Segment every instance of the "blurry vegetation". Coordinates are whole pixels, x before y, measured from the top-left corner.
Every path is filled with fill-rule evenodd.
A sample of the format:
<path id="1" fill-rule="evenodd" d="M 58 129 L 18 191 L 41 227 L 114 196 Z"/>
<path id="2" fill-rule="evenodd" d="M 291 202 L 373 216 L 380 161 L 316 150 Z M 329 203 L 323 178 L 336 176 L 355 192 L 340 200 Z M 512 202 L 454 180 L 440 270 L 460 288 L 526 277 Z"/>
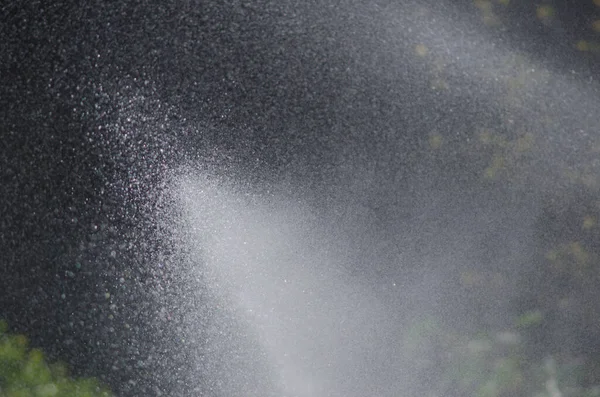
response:
<path id="1" fill-rule="evenodd" d="M 544 193 L 533 262 L 527 274 L 515 283 L 521 291 L 514 306 L 519 314 L 506 329 L 485 329 L 483 333 L 464 334 L 451 325 L 438 323 L 430 319 L 416 321 L 402 342 L 415 359 L 415 371 L 427 374 L 430 395 L 492 397 L 522 396 L 551 397 L 600 397 L 600 208 L 600 140 L 592 132 L 598 126 L 588 125 L 590 133 L 574 144 L 567 137 L 565 142 L 579 149 L 564 146 L 565 156 L 556 155 L 559 144 L 551 138 L 572 133 L 553 108 L 542 100 L 532 104 L 532 97 L 543 97 L 559 78 L 541 65 L 518 53 L 505 60 L 494 72 L 498 82 L 498 112 L 488 125 L 476 125 L 469 131 L 433 131 L 427 136 L 425 144 L 431 156 L 442 164 L 450 164 L 458 158 L 465 169 L 479 169 L 480 184 L 513 188 L 517 191 L 527 191 L 530 186 L 538 186 Z M 567 3 L 558 1 L 516 2 L 508 0 L 474 0 L 473 5 L 486 28 L 501 34 L 510 28 L 511 15 L 526 12 L 532 24 L 551 34 L 570 22 L 562 20 Z M 573 51 L 580 51 L 583 58 L 596 62 L 600 53 L 600 0 L 587 0 L 587 23 L 573 29 L 581 35 L 568 35 Z M 502 288 L 494 288 L 513 276 L 482 268 L 459 270 L 458 281 L 463 289 L 484 291 L 493 299 L 505 299 Z M 416 55 L 428 62 L 433 89 L 453 89 L 442 80 L 444 68 L 436 63 L 436 54 L 421 44 L 414 49 Z"/>
<path id="2" fill-rule="evenodd" d="M 593 9 L 593 6 L 600 7 L 598 0 L 585 0 L 577 4 L 560 1 L 544 0 L 537 2 L 519 2 L 507 0 L 473 0 L 475 6 L 479 11 L 483 23 L 488 26 L 494 28 L 505 29 L 509 23 L 511 12 L 524 12 L 530 14 L 532 20 L 537 20 L 537 22 L 551 28 L 560 26 L 561 22 L 561 11 L 565 11 L 565 7 L 573 9 L 578 7 L 582 10 L 589 9 Z M 600 32 L 600 22 L 593 20 L 582 35 L 586 36 L 579 38 L 573 42 L 573 46 L 580 51 L 588 51 L 596 54 L 600 53 L 600 38 L 596 33 Z"/>
<path id="3" fill-rule="evenodd" d="M 29 349 L 26 336 L 20 335 L 14 335 L 7 333 L 7 324 L 0 319 L 0 397 L 110 397 L 111 393 L 101 386 L 94 378 L 73 379 L 69 377 L 66 367 L 61 364 L 47 362 L 42 351 L 35 349 Z"/>
<path id="4" fill-rule="evenodd" d="M 517 396 L 554 397 L 600 397 L 600 385 L 590 383 L 590 373 L 595 367 L 583 357 L 555 354 L 550 354 L 533 361 L 528 353 L 529 338 L 533 329 L 544 326 L 544 315 L 539 311 L 531 311 L 519 316 L 511 329 L 491 334 L 466 335 L 450 332 L 441 325 L 430 319 L 417 322 L 405 337 L 406 350 L 416 358 L 413 368 L 417 371 L 427 373 L 427 386 L 431 396 L 464 396 L 487 397 Z M 437 351 L 437 355 L 432 356 L 432 351 Z"/>
<path id="5" fill-rule="evenodd" d="M 429 373 L 435 381 L 437 396 L 452 395 L 484 397 L 524 396 L 554 397 L 585 397 L 600 396 L 600 228 L 598 224 L 600 217 L 600 173 L 576 171 L 572 168 L 564 170 L 558 169 L 554 183 L 568 185 L 580 194 L 551 194 L 544 204 L 539 226 L 543 233 L 536 245 L 537 257 L 531 265 L 530 277 L 517 281 L 520 301 L 514 304 L 522 309 L 522 314 L 514 319 L 514 325 L 505 329 L 486 329 L 484 334 L 463 335 L 450 326 L 428 321 L 416 326 L 407 337 L 416 357 L 430 357 L 431 350 L 437 350 L 436 358 L 417 363 L 415 367 Z M 545 170 L 536 170 L 535 155 L 536 146 L 543 137 L 529 131 L 512 134 L 486 128 L 474 132 L 463 148 L 485 160 L 480 175 L 482 184 L 514 185 L 519 190 L 545 176 Z M 462 289 L 479 291 L 501 300 L 504 289 L 496 287 L 512 277 L 482 266 L 481 269 L 462 269 L 458 277 Z M 428 136 L 428 145 L 433 156 L 443 156 L 444 149 L 456 154 L 456 147 L 448 148 L 442 135 L 435 133 Z M 437 369 L 441 361 L 442 371 Z"/>

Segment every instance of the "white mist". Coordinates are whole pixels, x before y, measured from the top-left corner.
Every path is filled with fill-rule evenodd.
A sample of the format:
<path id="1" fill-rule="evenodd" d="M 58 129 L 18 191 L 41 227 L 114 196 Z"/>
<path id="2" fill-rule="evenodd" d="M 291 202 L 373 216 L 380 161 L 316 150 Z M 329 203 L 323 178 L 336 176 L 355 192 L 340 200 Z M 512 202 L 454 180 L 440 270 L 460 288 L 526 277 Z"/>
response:
<path id="1" fill-rule="evenodd" d="M 295 397 L 344 396 L 389 396 L 408 395 L 410 376 L 415 375 L 411 369 L 408 353 L 402 349 L 402 304 L 391 310 L 383 295 L 352 277 L 344 261 L 344 240 L 334 232 L 329 231 L 302 205 L 287 199 L 252 195 L 218 179 L 198 175 L 181 179 L 179 186 L 180 197 L 185 209 L 191 255 L 195 257 L 197 265 L 193 271 L 199 273 L 195 278 L 207 283 L 213 297 L 223 309 L 237 318 L 244 335 L 255 335 L 257 346 L 247 347 L 257 355 L 255 364 L 250 358 L 243 367 L 237 366 L 232 371 L 248 371 L 249 376 L 219 374 L 228 393 L 242 396 L 263 395 L 279 395 Z M 251 375 L 265 361 L 277 390 L 260 390 L 262 384 Z M 416 286 L 406 288 L 402 295 L 411 301 L 411 288 L 415 295 L 428 294 Z M 227 350 L 226 341 L 214 341 L 226 346 L 220 348 Z"/>

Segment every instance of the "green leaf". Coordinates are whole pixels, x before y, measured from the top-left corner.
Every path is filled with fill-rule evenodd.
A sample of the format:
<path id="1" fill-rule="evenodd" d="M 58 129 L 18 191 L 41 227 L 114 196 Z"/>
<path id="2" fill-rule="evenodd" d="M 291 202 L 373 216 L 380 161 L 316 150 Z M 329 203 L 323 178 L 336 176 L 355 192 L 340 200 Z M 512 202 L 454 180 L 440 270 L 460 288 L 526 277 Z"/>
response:
<path id="1" fill-rule="evenodd" d="M 537 310 L 532 310 L 534 311 L 529 311 L 517 318 L 516 325 L 518 327 L 527 327 L 536 326 L 541 324 L 543 320 L 543 315 L 541 311 Z"/>
<path id="2" fill-rule="evenodd" d="M 28 348 L 27 338 L 22 335 L 11 335 L 7 333 L 7 327 L 5 322 L 0 320 L 0 397 L 110 397 L 111 393 L 100 385 L 95 378 L 82 378 L 78 379 L 70 378 L 65 366 L 59 363 L 48 364 L 41 350 Z"/>

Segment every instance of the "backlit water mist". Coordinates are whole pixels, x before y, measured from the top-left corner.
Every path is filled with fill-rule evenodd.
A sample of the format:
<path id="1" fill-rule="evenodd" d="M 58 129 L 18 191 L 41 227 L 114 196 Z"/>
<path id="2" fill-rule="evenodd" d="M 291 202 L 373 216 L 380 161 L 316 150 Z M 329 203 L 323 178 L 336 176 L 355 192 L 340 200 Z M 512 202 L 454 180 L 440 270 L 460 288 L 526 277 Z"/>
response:
<path id="1" fill-rule="evenodd" d="M 208 289 L 211 303 L 217 309 L 214 315 L 222 329 L 211 336 L 205 347 L 212 367 L 198 360 L 196 369 L 209 378 L 219 379 L 216 393 L 235 396 L 269 395 L 278 396 L 383 396 L 412 395 L 428 390 L 427 377 L 432 375 L 441 352 L 415 341 L 414 326 L 433 320 L 451 323 L 454 316 L 467 323 L 468 316 L 487 317 L 451 290 L 458 284 L 452 274 L 480 252 L 481 234 L 497 233 L 508 227 L 513 234 L 507 243 L 519 253 L 505 257 L 503 265 L 507 266 L 525 256 L 526 248 L 518 238 L 526 238 L 533 214 L 521 211 L 521 218 L 499 207 L 455 209 L 462 206 L 441 189 L 434 192 L 449 200 L 447 214 L 419 205 L 410 207 L 419 216 L 404 223 L 394 233 L 371 230 L 366 242 L 350 236 L 373 220 L 359 219 L 362 211 L 348 207 L 344 216 L 345 225 L 332 217 L 319 215 L 299 198 L 284 194 L 251 192 L 235 181 L 205 174 L 191 173 L 180 177 L 174 185 L 178 202 L 183 208 L 183 222 L 191 265 L 185 283 Z M 484 302 L 488 307 L 490 319 L 506 312 L 506 306 Z M 192 311 L 189 315 L 191 333 L 206 320 Z M 368 263 L 355 260 L 362 250 L 373 250 Z M 398 246 L 380 245 L 396 237 Z M 228 333 L 226 323 L 232 319 L 235 331 Z M 503 288 L 508 295 L 513 287 L 505 284 Z M 434 226 L 437 236 L 429 235 Z M 197 357 L 204 357 L 199 349 Z"/>
<path id="2" fill-rule="evenodd" d="M 244 172 L 228 176 L 196 172 L 182 173 L 173 183 L 177 205 L 182 209 L 182 223 L 190 266 L 184 283 L 207 289 L 216 329 L 197 351 L 196 370 L 209 380 L 211 393 L 233 396 L 265 395 L 299 397 L 408 396 L 453 390 L 452 382 L 444 380 L 449 368 L 464 365 L 464 358 L 447 356 L 464 342 L 436 336 L 434 329 L 451 328 L 465 333 L 490 332 L 500 345 L 517 343 L 519 336 L 508 332 L 518 311 L 513 302 L 531 269 L 541 197 L 548 189 L 559 188 L 555 176 L 566 162 L 578 169 L 572 155 L 589 140 L 589 126 L 598 122 L 590 108 L 597 100 L 594 86 L 584 87 L 578 78 L 554 73 L 537 62 L 519 58 L 506 44 L 497 44 L 479 32 L 464 34 L 468 20 L 417 7 L 404 14 L 389 13 L 381 22 L 388 37 L 377 44 L 376 51 L 387 52 L 394 63 L 373 66 L 368 72 L 396 85 L 397 72 L 391 69 L 401 64 L 418 78 L 432 78 L 417 65 L 431 61 L 441 97 L 403 111 L 418 125 L 428 125 L 440 103 L 449 113 L 462 111 L 455 101 L 479 102 L 484 112 L 493 107 L 510 127 L 538 132 L 543 128 L 549 136 L 532 144 L 513 186 L 506 188 L 484 182 L 485 168 L 473 157 L 465 157 L 458 173 L 450 177 L 427 160 L 435 155 L 421 152 L 410 168 L 397 170 L 394 156 L 411 157 L 400 144 L 401 130 L 391 136 L 372 131 L 350 132 L 334 149 L 317 186 L 306 187 L 306 178 L 251 187 L 244 179 Z M 481 139 L 482 134 L 445 131 L 439 127 L 429 139 L 430 151 L 438 150 L 436 140 Z M 488 291 L 473 291 L 469 274 L 485 274 L 490 284 Z M 494 116 L 487 112 L 474 118 L 481 129 L 494 128 Z M 187 314 L 190 333 L 205 323 L 192 309 Z M 560 131 L 569 119 L 573 133 L 566 142 Z M 479 185 L 464 183 L 474 174 L 481 175 Z M 413 51 L 412 44 L 417 45 L 415 58 L 406 60 L 406 51 Z M 516 90 L 507 89 L 513 80 L 522 81 Z M 450 100 L 445 90 L 458 96 Z"/>
<path id="3" fill-rule="evenodd" d="M 519 311 L 514 302 L 529 275 L 536 242 L 535 226 L 541 216 L 540 202 L 548 189 L 564 189 L 556 179 L 567 162 L 572 170 L 584 166 L 572 157 L 590 141 L 589 126 L 599 121 L 590 108 L 597 100 L 595 86 L 585 87 L 578 77 L 561 75 L 532 60 L 522 59 L 504 43 L 495 43 L 479 32 L 464 34 L 469 23 L 460 16 L 446 16 L 438 10 L 405 7 L 402 13 L 388 13 L 381 21 L 387 39 L 377 43 L 376 50 L 387 54 L 393 63 L 376 65 L 367 72 L 393 85 L 405 80 L 393 68 L 401 64 L 417 79 L 432 79 L 431 90 L 441 92 L 401 109 L 414 128 L 434 125 L 427 150 L 410 153 L 402 145 L 402 131 L 391 133 L 348 126 L 347 136 L 334 145 L 315 185 L 299 166 L 283 180 L 253 186 L 245 180 L 246 172 L 183 172 L 172 182 L 190 265 L 182 283 L 206 290 L 215 331 L 194 346 L 198 349 L 192 365 L 216 395 L 314 397 L 409 396 L 455 390 L 454 380 L 447 380 L 449 368 L 464 366 L 464 351 L 475 348 L 459 337 L 437 336 L 442 328 L 470 334 L 488 331 L 499 346 L 513 346 L 521 337 L 510 330 Z M 543 129 L 549 136 L 514 152 L 526 151 L 510 187 L 486 183 L 485 178 L 504 168 L 482 165 L 475 154 L 467 155 L 452 176 L 432 159 L 441 145 L 452 154 L 452 140 L 474 141 L 488 139 L 483 131 L 495 128 L 494 111 L 503 114 L 501 123 L 520 130 L 517 142 L 529 142 L 531 130 L 536 137 Z M 474 117 L 474 133 L 453 132 L 461 111 L 460 101 L 474 102 L 484 114 Z M 189 307 L 187 314 L 187 334 L 206 325 L 204 317 Z M 448 128 L 432 122 L 441 106 L 452 121 Z M 488 290 L 471 289 L 477 277 L 487 278 Z M 566 139 L 560 131 L 568 124 L 573 133 Z M 431 71 L 419 70 L 419 64 L 432 64 Z M 406 59 L 406 51 L 416 51 L 413 59 Z M 506 151 L 506 141 L 497 144 Z"/>
<path id="4" fill-rule="evenodd" d="M 519 2 L 499 0 L 455 1 L 186 1 L 124 1 L 118 2 L 9 2 L 0 8 L 0 198 L 0 317 L 53 359 L 67 361 L 76 375 L 98 377 L 120 396 L 217 397 L 509 396 L 598 397 L 600 344 L 600 271 L 600 178 L 600 88 L 598 84 L 600 9 L 596 0 L 579 9 L 567 1 Z"/>
<path id="5" fill-rule="evenodd" d="M 260 356 L 264 354 L 266 370 L 273 375 L 275 390 L 270 390 L 273 395 L 296 396 L 332 396 L 391 395 L 406 388 L 407 379 L 402 370 L 410 370 L 410 357 L 399 352 L 394 340 L 402 337 L 397 331 L 399 317 L 407 311 L 400 303 L 392 313 L 375 291 L 359 284 L 349 273 L 344 261 L 341 237 L 334 232 L 327 234 L 323 224 L 308 213 L 302 204 L 271 197 L 251 197 L 231 187 L 208 178 L 191 176 L 180 188 L 189 223 L 190 243 L 198 247 L 193 251 L 199 265 L 195 271 L 202 273 L 210 288 L 226 310 L 237 314 L 243 327 L 248 327 L 251 337 L 246 343 L 255 344 L 256 362 L 246 363 L 247 367 L 234 369 L 243 373 L 244 382 L 235 383 L 241 375 L 221 374 L 231 395 L 259 395 L 270 391 L 256 389 L 259 383 L 255 366 L 261 363 Z M 410 286 L 402 293 L 409 300 L 412 293 L 433 300 L 434 292 Z M 397 287 L 390 280 L 388 288 Z"/>

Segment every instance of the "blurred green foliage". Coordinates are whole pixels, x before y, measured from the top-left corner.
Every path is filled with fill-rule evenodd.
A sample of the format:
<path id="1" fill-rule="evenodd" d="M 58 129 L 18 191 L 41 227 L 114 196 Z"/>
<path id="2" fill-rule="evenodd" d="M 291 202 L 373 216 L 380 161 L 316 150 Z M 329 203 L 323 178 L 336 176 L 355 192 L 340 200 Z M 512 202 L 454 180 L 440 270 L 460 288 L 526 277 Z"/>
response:
<path id="1" fill-rule="evenodd" d="M 57 363 L 48 363 L 40 350 L 29 348 L 27 338 L 23 335 L 15 335 L 7 333 L 7 323 L 0 319 L 0 397 L 110 397 L 111 393 L 92 378 L 72 379 L 69 375 L 65 366 Z"/>
<path id="2" fill-rule="evenodd" d="M 520 396 L 553 397 L 585 397 L 600 396 L 600 361 L 598 343 L 600 332 L 600 232 L 598 224 L 600 217 L 600 142 L 592 121 L 588 122 L 590 134 L 574 144 L 567 137 L 572 133 L 556 108 L 543 101 L 531 102 L 532 95 L 542 96 L 566 77 L 529 58 L 526 53 L 517 52 L 499 60 L 497 69 L 490 71 L 498 83 L 495 87 L 498 101 L 497 119 L 472 126 L 465 131 L 441 130 L 429 134 L 426 143 L 431 157 L 441 164 L 460 163 L 462 167 L 476 170 L 481 185 L 508 188 L 515 192 L 530 192 L 532 185 L 543 191 L 539 226 L 542 231 L 532 246 L 531 262 L 523 265 L 528 270 L 515 275 L 485 266 L 459 270 L 460 285 L 468 291 L 480 292 L 489 299 L 506 299 L 506 285 L 513 283 L 519 291 L 512 308 L 518 308 L 513 324 L 505 329 L 487 329 L 484 334 L 464 335 L 450 327 L 427 319 L 412 328 L 405 338 L 418 368 L 427 374 L 434 395 L 490 397 Z M 529 18 L 531 24 L 544 32 L 553 32 L 571 21 L 571 5 L 555 0 L 528 3 L 505 0 L 473 0 L 472 5 L 488 33 L 503 35 L 515 28 L 515 16 Z M 587 10 L 586 23 L 572 29 L 573 34 L 565 37 L 572 52 L 593 64 L 600 53 L 600 0 L 586 0 L 579 6 Z M 416 55 L 428 62 L 433 89 L 455 90 L 451 79 L 446 79 L 443 57 L 420 43 L 415 48 Z"/>
<path id="3" fill-rule="evenodd" d="M 438 376 L 429 376 L 427 385 L 432 396 L 443 396 L 450 395 L 484 397 L 526 396 L 545 397 L 600 397 L 600 385 L 585 385 L 585 372 L 590 370 L 590 363 L 582 358 L 556 355 L 550 355 L 538 360 L 533 360 L 528 356 L 527 349 L 529 341 L 527 337 L 527 328 L 540 326 L 543 320 L 543 314 L 537 310 L 524 314 L 516 319 L 514 328 L 489 335 L 457 335 L 431 319 L 417 321 L 407 332 L 404 340 L 409 352 L 415 357 L 414 367 L 429 374 L 438 373 Z M 437 351 L 436 359 L 432 361 L 430 352 Z"/>

